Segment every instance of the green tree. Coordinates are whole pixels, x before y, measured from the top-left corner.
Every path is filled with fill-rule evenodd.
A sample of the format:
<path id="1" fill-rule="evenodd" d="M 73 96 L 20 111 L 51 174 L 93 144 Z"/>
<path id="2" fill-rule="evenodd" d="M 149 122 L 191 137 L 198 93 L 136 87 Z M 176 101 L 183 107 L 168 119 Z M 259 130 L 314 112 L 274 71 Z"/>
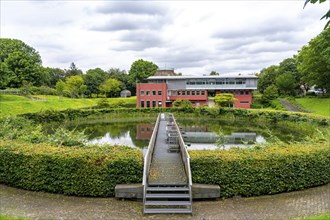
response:
<path id="1" fill-rule="evenodd" d="M 87 95 L 91 97 L 93 95 L 91 94 L 96 94 L 97 96 L 101 93 L 100 89 L 100 85 L 107 79 L 107 73 L 103 70 L 100 68 L 94 68 L 96 69 L 91 69 L 87 71 L 85 75 L 83 75 L 84 80 L 87 87 L 86 94 Z"/>
<path id="2" fill-rule="evenodd" d="M 69 93 L 71 98 L 75 98 L 81 96 L 86 90 L 86 85 L 84 85 L 84 81 L 82 77 L 80 76 L 72 76 L 66 79 L 66 88 Z"/>
<path id="3" fill-rule="evenodd" d="M 209 75 L 212 76 L 218 76 L 219 74 L 219 73 L 215 71 L 211 71 Z"/>
<path id="4" fill-rule="evenodd" d="M 14 39 L 0 38 L 0 71 L 1 79 L 3 79 L 1 87 L 7 87 L 18 88 L 22 86 L 24 81 L 37 85 L 41 81 L 41 66 L 42 62 L 39 53 L 35 49 L 30 46 L 19 40 Z"/>
<path id="5" fill-rule="evenodd" d="M 193 107 L 192 103 L 188 100 L 185 100 L 177 99 L 173 102 L 173 106 L 175 107 L 189 109 L 187 108 L 191 108 Z"/>
<path id="6" fill-rule="evenodd" d="M 275 85 L 271 85 L 269 86 L 265 89 L 263 94 L 261 98 L 261 101 L 264 103 L 268 104 L 273 100 L 277 98 L 278 98 L 279 94 L 278 93 L 278 89 Z"/>
<path id="7" fill-rule="evenodd" d="M 129 79 L 131 83 L 135 85 L 137 83 L 145 83 L 147 78 L 150 76 L 151 76 L 155 75 L 156 71 L 157 71 L 158 67 L 157 65 L 149 61 L 145 61 L 142 59 L 140 59 L 132 63 L 130 70 L 129 71 Z"/>
<path id="8" fill-rule="evenodd" d="M 310 86 L 314 85 L 319 88 L 325 89 L 328 94 L 330 91 L 330 26 L 323 31 L 316 37 L 310 41 L 308 45 L 303 47 L 299 52 L 296 60 L 297 64 L 297 68 L 302 74 L 302 79 Z"/>
<path id="9" fill-rule="evenodd" d="M 64 81 L 65 79 L 65 74 L 64 70 L 63 70 L 59 68 L 54 68 L 46 67 L 42 69 L 42 70 L 45 75 L 46 81 L 45 79 L 45 84 L 48 86 L 53 88 L 56 87 L 56 83 L 60 80 Z"/>
<path id="10" fill-rule="evenodd" d="M 304 6 L 305 8 L 307 4 L 310 3 L 314 4 L 318 2 L 321 3 L 326 2 L 326 0 L 306 0 Z M 327 12 L 321 19 L 326 19 L 326 20 L 330 18 L 330 8 Z M 325 29 L 330 25 L 330 21 L 328 21 L 324 28 Z"/>
<path id="11" fill-rule="evenodd" d="M 234 95 L 230 93 L 220 93 L 222 94 L 217 94 L 214 99 L 215 104 L 216 104 L 221 107 L 227 107 L 231 104 L 235 102 L 238 99 L 234 98 Z"/>
<path id="12" fill-rule="evenodd" d="M 65 88 L 66 90 L 66 86 L 65 82 L 64 82 L 60 79 L 56 84 L 56 88 L 57 94 L 60 96 L 58 97 L 62 97 L 64 94 Z"/>
<path id="13" fill-rule="evenodd" d="M 120 93 L 120 88 L 121 82 L 115 79 L 109 78 L 111 79 L 106 80 L 102 85 L 101 83 L 100 89 L 106 96 L 107 97 L 113 97 L 118 96 L 119 91 Z"/>
<path id="14" fill-rule="evenodd" d="M 278 66 L 272 65 L 272 66 L 262 69 L 260 73 L 258 75 L 259 79 L 258 80 L 258 91 L 261 93 L 263 93 L 266 88 L 271 85 L 275 83 L 275 80 L 278 75 Z"/>
<path id="15" fill-rule="evenodd" d="M 280 94 L 287 95 L 295 95 L 296 82 L 294 78 L 290 72 L 285 72 L 285 73 L 277 77 L 275 81 L 276 85 L 279 90 Z"/>
<path id="16" fill-rule="evenodd" d="M 130 82 L 129 81 L 129 76 L 126 72 L 125 70 L 121 70 L 117 68 L 112 68 L 107 71 L 109 78 L 113 78 L 118 80 L 118 81 L 122 82 L 121 86 L 120 86 L 122 91 L 123 90 L 127 89 L 130 90 L 132 89 L 132 86 Z"/>
<path id="17" fill-rule="evenodd" d="M 84 74 L 83 73 L 80 69 L 79 70 L 76 66 L 74 62 L 73 61 L 70 65 L 69 69 L 64 71 L 66 72 L 65 73 L 66 77 L 76 76 L 80 76 Z"/>

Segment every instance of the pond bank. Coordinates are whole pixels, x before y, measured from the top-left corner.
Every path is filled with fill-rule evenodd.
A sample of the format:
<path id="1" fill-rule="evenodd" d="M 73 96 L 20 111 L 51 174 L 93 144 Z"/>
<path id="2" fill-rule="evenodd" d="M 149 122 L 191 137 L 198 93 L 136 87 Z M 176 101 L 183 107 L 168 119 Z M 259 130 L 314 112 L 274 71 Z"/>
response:
<path id="1" fill-rule="evenodd" d="M 112 198 L 95 198 L 66 196 L 62 195 L 38 192 L 33 192 L 0 185 L 0 213 L 9 216 L 16 217 L 24 217 L 30 219 L 132 219 L 227 219 L 225 220 L 236 219 L 254 220 L 263 219 L 291 219 L 318 215 L 324 213 L 330 213 L 330 184 L 296 192 L 277 194 L 277 195 L 246 198 L 237 198 L 214 201 L 195 201 L 193 204 L 193 216 L 187 215 L 142 215 L 142 202 L 136 201 L 123 201 Z"/>

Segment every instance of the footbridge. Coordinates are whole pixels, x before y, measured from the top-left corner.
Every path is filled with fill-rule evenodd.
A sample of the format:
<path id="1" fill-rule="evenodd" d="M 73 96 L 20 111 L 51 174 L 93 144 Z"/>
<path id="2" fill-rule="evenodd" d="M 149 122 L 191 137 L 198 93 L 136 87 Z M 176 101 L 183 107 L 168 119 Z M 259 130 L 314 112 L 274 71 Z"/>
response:
<path id="1" fill-rule="evenodd" d="M 192 180 L 190 168 L 190 158 L 179 128 L 173 114 L 160 113 L 156 122 L 154 128 L 144 160 L 143 187 L 143 199 L 144 213 L 192 213 Z"/>

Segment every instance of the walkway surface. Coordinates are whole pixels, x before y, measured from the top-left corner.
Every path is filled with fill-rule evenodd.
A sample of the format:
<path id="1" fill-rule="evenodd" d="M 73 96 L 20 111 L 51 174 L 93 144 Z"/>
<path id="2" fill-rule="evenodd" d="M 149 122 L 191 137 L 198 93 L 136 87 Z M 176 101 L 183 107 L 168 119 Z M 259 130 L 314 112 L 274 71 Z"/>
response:
<path id="1" fill-rule="evenodd" d="M 185 172 L 183 163 L 181 158 L 181 154 L 177 152 L 168 152 L 168 145 L 166 142 L 167 135 L 166 132 L 167 121 L 165 119 L 161 119 L 159 124 L 158 133 L 156 141 L 149 174 L 148 183 L 150 185 L 187 185 L 187 178 Z"/>
<path id="2" fill-rule="evenodd" d="M 168 215 L 160 214 L 142 216 L 143 205 L 141 201 L 129 201 L 117 200 L 114 198 L 97 198 L 75 197 L 39 192 L 32 192 L 18 189 L 2 185 L 0 185 L 0 213 L 8 216 L 17 217 L 23 217 L 31 219 L 64 219 L 73 220 L 77 219 L 82 220 L 107 219 L 168 219 L 172 220 L 181 219 L 190 219 L 209 220 L 213 219 L 234 220 L 261 220 L 265 219 L 270 220 L 284 220 L 312 216 L 330 212 L 330 184 L 298 192 L 285 193 L 269 196 L 265 196 L 246 198 L 240 198 L 212 201 L 195 201 L 193 204 L 193 215 L 179 214 L 172 214 Z"/>
<path id="3" fill-rule="evenodd" d="M 281 104 L 286 108 L 286 110 L 294 112 L 301 112 L 299 109 L 286 100 L 282 99 L 280 99 Z"/>

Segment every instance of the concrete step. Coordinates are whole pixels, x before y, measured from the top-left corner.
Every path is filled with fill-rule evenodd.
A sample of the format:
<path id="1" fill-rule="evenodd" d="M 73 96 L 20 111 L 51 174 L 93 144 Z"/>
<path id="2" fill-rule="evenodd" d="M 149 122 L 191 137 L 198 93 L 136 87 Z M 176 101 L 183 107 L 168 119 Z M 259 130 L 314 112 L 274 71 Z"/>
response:
<path id="1" fill-rule="evenodd" d="M 154 208 L 156 209 L 150 208 L 145 208 L 144 211 L 144 213 L 148 214 L 163 213 L 188 213 L 186 214 L 192 213 L 192 209 L 190 208 L 176 208 L 178 209 L 174 208 Z"/>
<path id="2" fill-rule="evenodd" d="M 170 192 L 173 191 L 189 191 L 189 188 L 187 187 L 147 187 L 147 189 L 145 190 L 150 191 L 159 191 L 157 192 L 164 191 Z"/>
<path id="3" fill-rule="evenodd" d="M 146 194 L 146 199 L 163 198 L 180 198 L 180 199 L 184 198 L 188 199 L 190 198 L 189 194 L 175 194 L 163 193 L 159 193 L 155 194 L 157 193 L 152 194 L 148 193 L 150 194 Z"/>
<path id="4" fill-rule="evenodd" d="M 190 206 L 193 204 L 189 201 L 146 201 L 145 204 L 145 206 Z"/>

